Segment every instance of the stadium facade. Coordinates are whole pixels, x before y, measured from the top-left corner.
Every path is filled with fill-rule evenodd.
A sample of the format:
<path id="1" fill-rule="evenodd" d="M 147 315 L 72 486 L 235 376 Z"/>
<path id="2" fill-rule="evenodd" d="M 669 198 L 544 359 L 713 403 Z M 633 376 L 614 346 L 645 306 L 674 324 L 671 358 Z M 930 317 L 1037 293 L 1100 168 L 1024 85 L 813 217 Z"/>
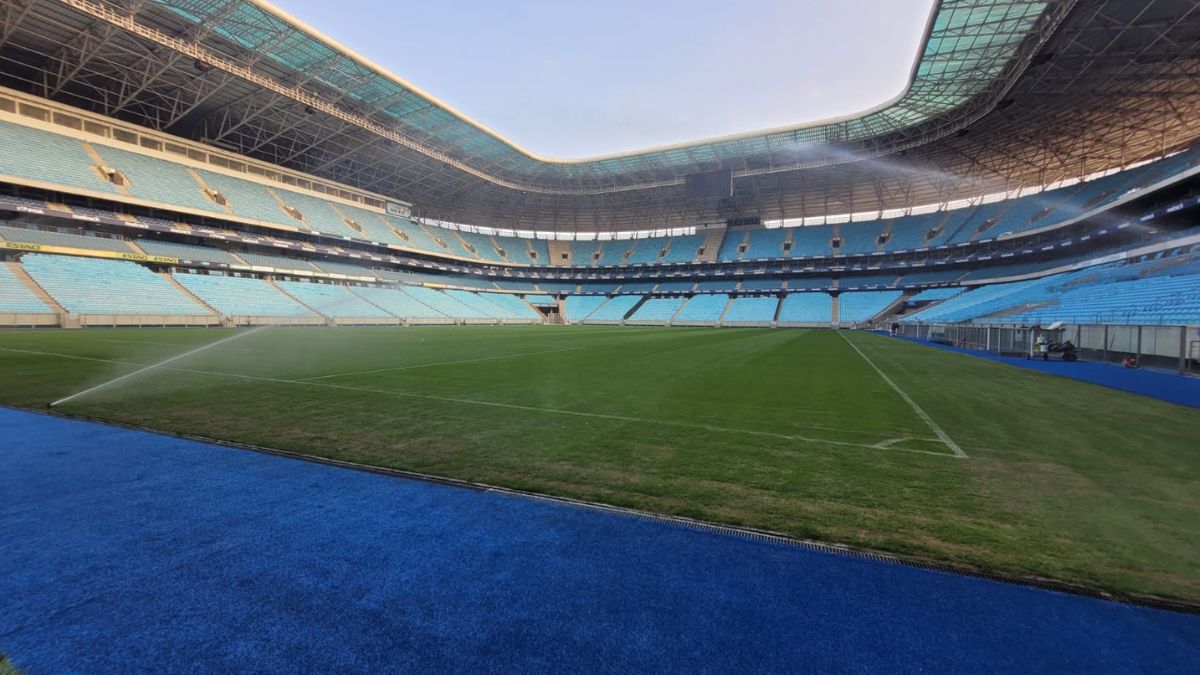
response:
<path id="1" fill-rule="evenodd" d="M 876 109 L 846 118 L 599 158 L 564 160 L 536 156 L 267 4 L 249 0 L 25 0 L 0 8 L 0 215 L 9 221 L 0 228 L 0 316 L 7 325 L 565 322 L 793 326 L 936 322 L 1023 326 L 1055 322 L 1173 327 L 1181 342 L 1200 320 L 1197 208 L 1200 13 L 1191 2 L 945 1 L 934 4 L 905 92 Z"/>

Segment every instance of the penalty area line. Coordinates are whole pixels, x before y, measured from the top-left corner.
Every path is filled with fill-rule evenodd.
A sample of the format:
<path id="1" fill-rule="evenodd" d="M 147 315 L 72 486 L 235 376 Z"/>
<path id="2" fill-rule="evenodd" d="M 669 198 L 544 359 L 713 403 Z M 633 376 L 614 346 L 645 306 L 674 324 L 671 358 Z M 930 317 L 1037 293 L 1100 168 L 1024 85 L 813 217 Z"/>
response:
<path id="1" fill-rule="evenodd" d="M 331 383 L 258 376 L 183 368 L 170 368 L 180 372 L 265 382 L 326 388 L 404 398 L 428 400 L 485 407 L 519 410 L 531 412 L 601 419 L 699 430 L 722 433 L 740 434 L 781 439 L 812 444 L 821 444 L 875 450 L 885 450 L 952 458 L 957 457 L 947 453 L 908 448 L 891 447 L 879 448 L 874 445 L 780 433 L 742 429 L 623 415 L 589 412 L 474 399 L 342 385 Z"/>
<path id="2" fill-rule="evenodd" d="M 968 456 L 958 444 L 906 393 L 889 377 L 856 345 L 845 336 L 839 329 L 838 333 L 847 344 L 873 369 L 914 411 L 946 446 L 959 458 L 968 458 Z"/>
<path id="3" fill-rule="evenodd" d="M 787 440 L 811 444 L 853 448 L 880 451 L 899 452 L 949 458 L 960 457 L 947 453 L 909 448 L 895 447 L 890 443 L 882 447 L 878 444 L 858 443 L 790 434 L 734 428 L 631 416 L 579 411 L 500 402 L 350 386 L 331 383 L 279 378 L 166 366 L 155 363 L 154 367 L 169 371 L 228 378 L 240 380 L 313 387 L 373 394 L 403 398 L 430 400 L 467 405 L 520 410 L 532 412 L 637 423 Z M 0 351 L 4 351 L 126 365 L 139 365 L 123 361 L 50 352 L 0 347 Z"/>

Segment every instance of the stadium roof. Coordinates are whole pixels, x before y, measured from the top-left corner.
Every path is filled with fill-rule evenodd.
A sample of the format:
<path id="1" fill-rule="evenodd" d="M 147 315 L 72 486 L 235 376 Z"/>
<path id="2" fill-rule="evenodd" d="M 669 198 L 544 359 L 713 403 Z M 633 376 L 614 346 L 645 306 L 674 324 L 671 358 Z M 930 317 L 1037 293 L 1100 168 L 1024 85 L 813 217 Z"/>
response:
<path id="1" fill-rule="evenodd" d="M 534 155 L 268 4 L 252 0 L 13 0 L 0 9 L 0 74 L 7 83 L 49 97 L 417 204 L 423 214 L 447 220 L 535 230 L 592 230 L 667 227 L 732 217 L 783 218 L 901 208 L 1088 174 L 1171 150 L 1195 140 L 1200 13 L 1190 0 L 1107 1 L 1041 0 L 944 0 L 934 6 L 909 85 L 897 99 L 858 116 L 584 160 L 555 160 Z M 736 191 L 731 199 L 698 198 L 685 187 L 685 176 L 716 170 L 732 172 Z M 404 36 L 421 49 L 419 31 Z"/>

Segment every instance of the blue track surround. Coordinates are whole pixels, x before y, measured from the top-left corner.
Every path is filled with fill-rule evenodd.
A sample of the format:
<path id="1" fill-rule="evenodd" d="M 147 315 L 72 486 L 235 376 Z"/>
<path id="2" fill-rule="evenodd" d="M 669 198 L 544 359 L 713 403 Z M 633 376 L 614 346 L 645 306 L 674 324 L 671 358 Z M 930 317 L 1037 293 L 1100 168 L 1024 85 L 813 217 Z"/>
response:
<path id="1" fill-rule="evenodd" d="M 388 476 L 86 422 L 0 408 L 0 649 L 28 674 L 140 672 L 621 672 L 1193 672 L 1200 659 L 1200 617 L 921 569 L 507 494 Z"/>
<path id="2" fill-rule="evenodd" d="M 1200 378 L 1140 368 L 1126 368 L 1119 365 L 1085 361 L 1069 362 L 1032 359 L 1016 356 L 1003 356 L 989 352 L 952 346 L 921 339 L 902 336 L 896 336 L 903 340 L 1038 371 L 1062 377 L 1066 377 L 1114 389 L 1200 409 Z M 877 331 L 885 335 L 885 331 Z"/>

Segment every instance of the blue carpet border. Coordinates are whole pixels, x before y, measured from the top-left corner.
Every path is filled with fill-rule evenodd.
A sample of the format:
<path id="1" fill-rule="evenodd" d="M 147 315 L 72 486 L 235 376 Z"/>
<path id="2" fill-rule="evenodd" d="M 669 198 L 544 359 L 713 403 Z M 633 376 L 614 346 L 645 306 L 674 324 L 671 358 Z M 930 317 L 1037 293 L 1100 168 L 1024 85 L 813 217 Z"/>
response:
<path id="1" fill-rule="evenodd" d="M 1200 605 L 1156 596 L 1121 594 L 1090 587 L 1076 585 L 1051 578 L 1015 576 L 886 552 L 794 537 L 779 532 L 648 511 L 555 495 L 551 495 L 436 475 L 358 463 L 283 449 L 167 431 L 50 410 L 0 405 L 0 410 L 10 410 L 56 418 L 101 425 L 129 431 L 211 445 L 403 480 L 411 480 L 478 492 L 491 493 L 638 520 L 653 522 L 747 540 L 772 543 L 839 557 L 867 560 L 903 567 L 1094 599 L 1121 605 L 1137 606 L 1191 615 L 1200 615 Z"/>
<path id="2" fill-rule="evenodd" d="M 547 672 L 658 672 L 1179 672 L 1190 672 L 1200 651 L 1200 618 L 864 560 L 857 560 L 657 522 L 634 522 L 611 510 L 590 514 L 558 505 L 358 471 L 334 471 L 311 462 L 56 416 L 0 411 L 12 436 L 9 485 L 30 501 L 9 502 L 3 523 L 14 540 L 13 564 L 0 574 L 13 603 L 0 621 L 9 656 L 29 673 L 151 670 L 294 672 Z"/>
<path id="3" fill-rule="evenodd" d="M 1059 360 L 1045 361 L 1012 356 L 1005 356 L 984 351 L 954 346 L 919 338 L 897 335 L 892 337 L 913 343 L 1061 377 L 1179 405 L 1200 409 L 1200 378 L 1141 368 L 1128 368 L 1118 365 L 1085 360 L 1066 362 Z M 887 331 L 872 331 L 887 336 Z"/>

